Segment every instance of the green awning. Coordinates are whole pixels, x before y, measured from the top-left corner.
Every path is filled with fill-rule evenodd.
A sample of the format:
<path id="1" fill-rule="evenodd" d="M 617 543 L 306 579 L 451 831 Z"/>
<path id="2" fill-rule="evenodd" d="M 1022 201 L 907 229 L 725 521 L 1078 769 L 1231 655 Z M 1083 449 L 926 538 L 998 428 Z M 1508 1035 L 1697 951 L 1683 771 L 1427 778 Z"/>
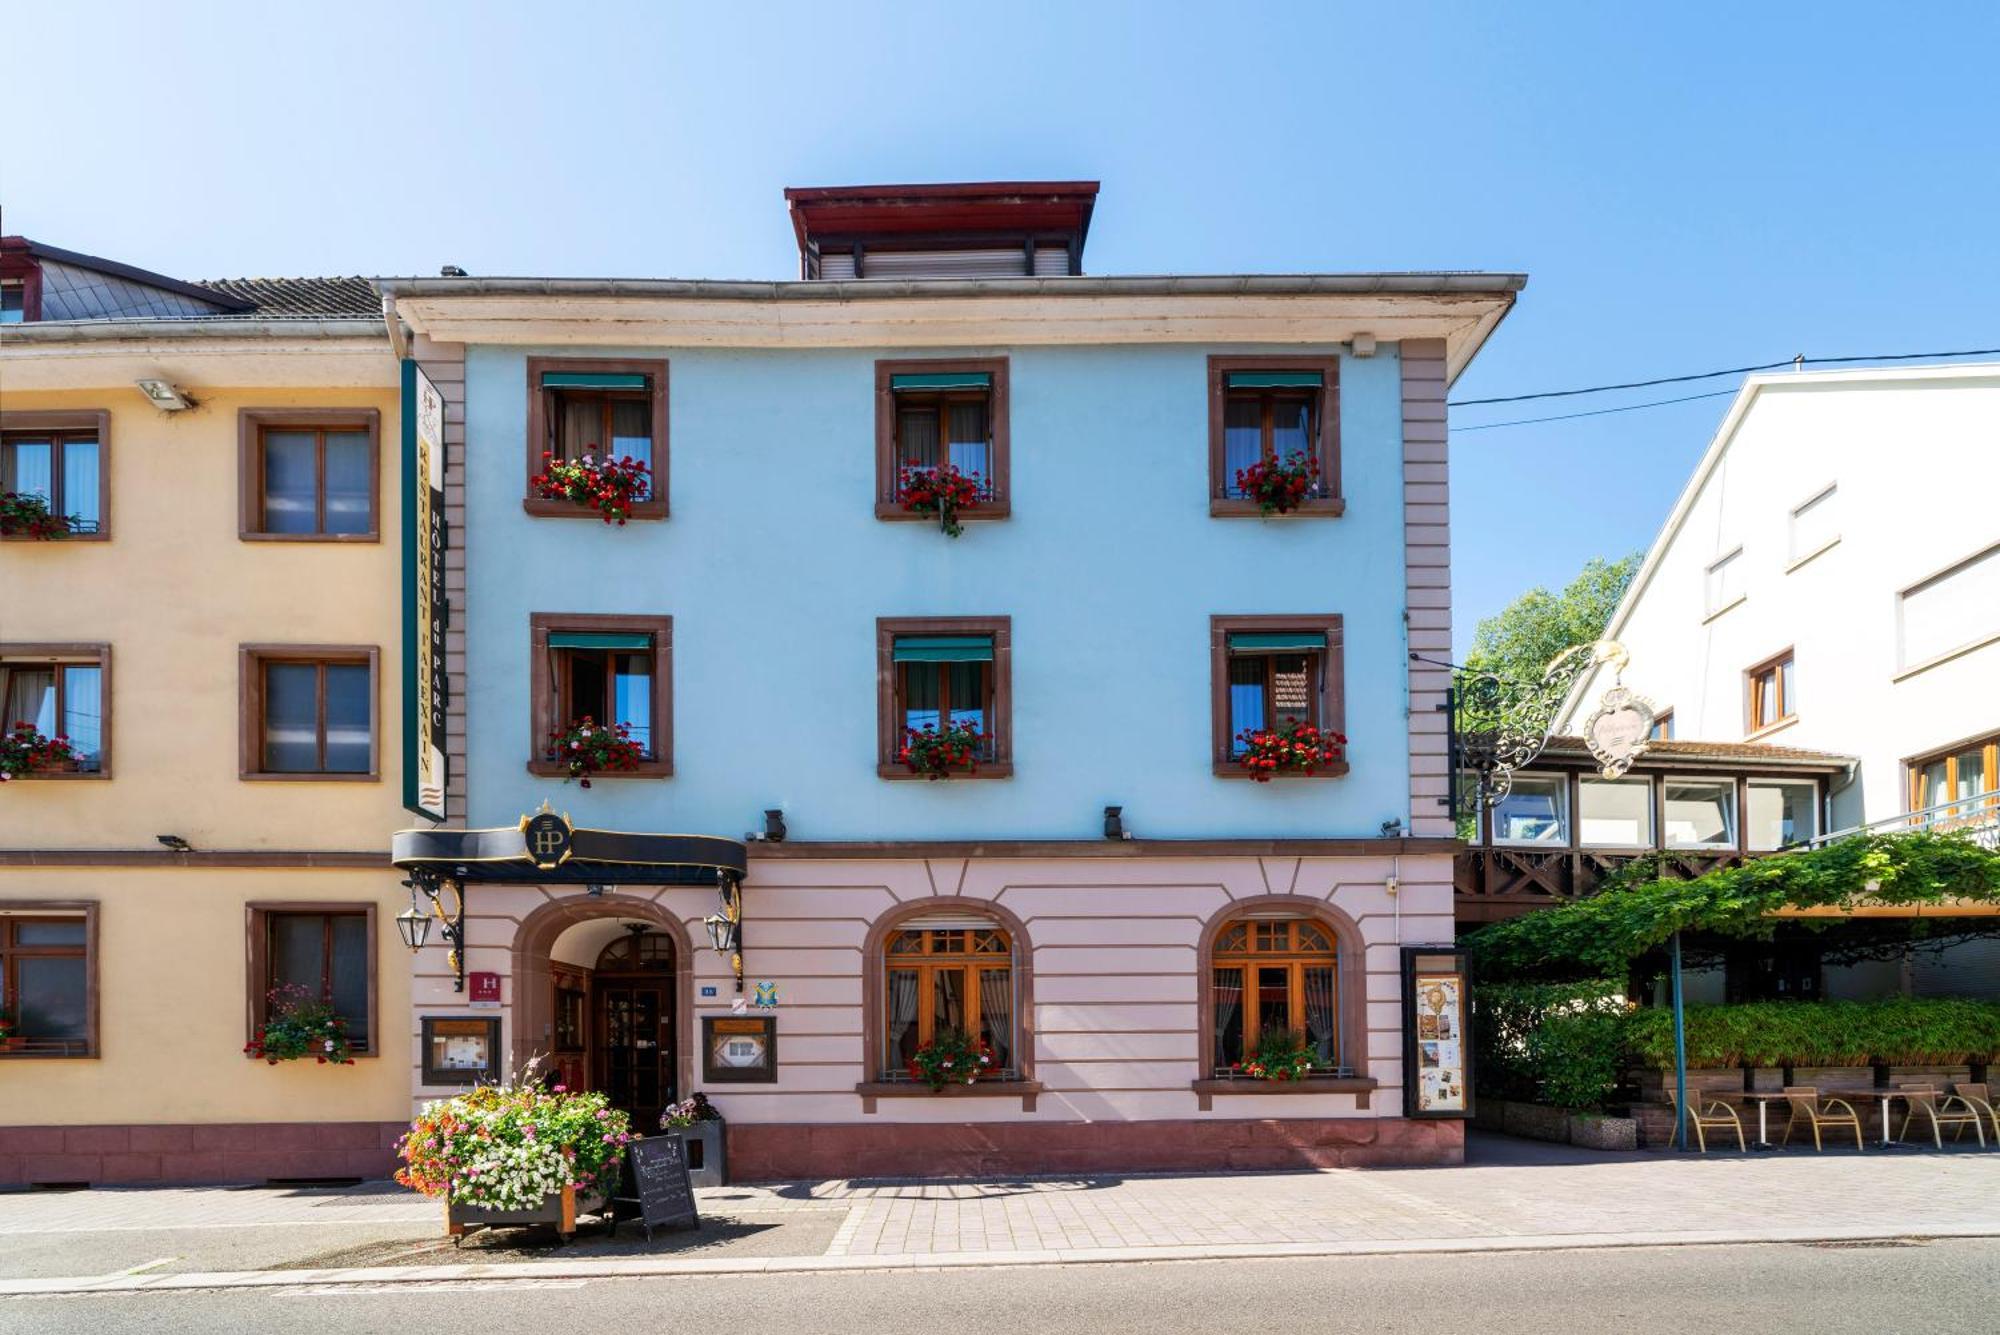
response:
<path id="1" fill-rule="evenodd" d="M 638 373 L 543 372 L 542 388 L 576 388 L 642 390 L 648 389 L 648 376 Z"/>
<path id="2" fill-rule="evenodd" d="M 1231 632 L 1226 639 L 1230 651 L 1252 651 L 1256 652 L 1325 650 L 1327 642 L 1324 633 L 1278 632 Z"/>
<path id="3" fill-rule="evenodd" d="M 990 391 L 992 379 L 990 373 L 960 372 L 942 372 L 944 373 L 894 374 L 890 377 L 891 391 L 921 391 L 977 389 Z"/>
<path id="4" fill-rule="evenodd" d="M 1271 372 L 1226 372 L 1226 383 L 1229 388 L 1305 388 L 1318 389 L 1323 387 L 1324 382 L 1322 373 L 1301 371 L 1275 371 Z"/>
<path id="5" fill-rule="evenodd" d="M 645 633 L 621 632 L 551 632 L 547 643 L 551 649 L 590 649 L 651 650 L 652 637 Z"/>
<path id="6" fill-rule="evenodd" d="M 897 662 L 986 662 L 995 659 L 992 636 L 934 636 L 930 637 L 899 637 L 895 642 L 892 659 Z"/>

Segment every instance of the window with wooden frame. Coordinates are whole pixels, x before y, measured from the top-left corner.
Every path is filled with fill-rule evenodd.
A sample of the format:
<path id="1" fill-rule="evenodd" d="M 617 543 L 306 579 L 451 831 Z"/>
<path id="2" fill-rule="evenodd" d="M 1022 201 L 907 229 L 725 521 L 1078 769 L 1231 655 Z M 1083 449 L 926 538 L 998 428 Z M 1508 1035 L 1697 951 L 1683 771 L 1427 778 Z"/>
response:
<path id="1" fill-rule="evenodd" d="M 1657 714 L 1648 735 L 1649 740 L 1673 740 L 1675 736 L 1675 722 L 1673 709 L 1668 709 Z"/>
<path id="2" fill-rule="evenodd" d="M 1245 750 L 1244 732 L 1274 730 L 1292 719 L 1334 733 L 1345 733 L 1342 617 L 1338 614 L 1211 616 L 1212 755 L 1216 775 L 1249 778 L 1239 759 Z M 1347 772 L 1348 764 L 1343 760 L 1315 771 L 1314 777 L 1334 777 Z"/>
<path id="3" fill-rule="evenodd" d="M 39 496 L 51 514 L 65 518 L 72 540 L 109 538 L 110 495 L 108 413 L 100 411 L 0 411 L 0 491 Z"/>
<path id="4" fill-rule="evenodd" d="M 239 411 L 239 537 L 247 541 L 372 542 L 380 540 L 380 413 L 373 409 L 246 409 Z"/>
<path id="5" fill-rule="evenodd" d="M 948 463 L 964 474 L 978 476 L 979 504 L 960 512 L 963 520 L 1001 519 L 1010 514 L 1009 363 L 1007 358 L 945 360 L 885 360 L 876 362 L 876 516 L 882 520 L 935 520 L 934 516 L 911 513 L 901 503 L 901 482 L 905 469 L 933 469 Z"/>
<path id="6" fill-rule="evenodd" d="M 244 645 L 239 650 L 242 727 L 239 768 L 241 778 L 255 780 L 379 781 L 379 649 L 373 646 Z"/>
<path id="7" fill-rule="evenodd" d="M 563 500 L 539 498 L 526 482 L 545 470 L 546 456 L 572 461 L 588 454 L 598 459 L 630 457 L 647 466 L 648 498 L 630 507 L 633 519 L 662 519 L 668 515 L 669 482 L 668 419 L 668 362 L 664 359 L 600 359 L 531 357 L 527 359 L 528 421 L 524 509 L 535 516 L 601 518 L 596 510 Z"/>
<path id="8" fill-rule="evenodd" d="M 1264 1036 L 1300 1035 L 1313 1052 L 1315 1068 L 1325 1075 L 1342 1074 L 1346 1067 L 1341 1045 L 1342 1007 L 1337 938 L 1327 925 L 1306 919 L 1247 918 L 1226 924 L 1214 942 L 1210 984 L 1212 1073 L 1217 1079 L 1239 1074 L 1239 1066 L 1255 1054 Z"/>
<path id="9" fill-rule="evenodd" d="M 108 778 L 111 773 L 111 653 L 109 645 L 73 643 L 0 643 L 0 727 L 24 721 L 45 737 L 65 736 L 76 759 L 55 770 L 37 770 L 18 777 L 27 779 Z"/>
<path id="10" fill-rule="evenodd" d="M 1011 699 L 1011 619 L 995 618 L 878 618 L 878 774 L 887 779 L 920 778 L 899 757 L 909 733 L 955 725 L 976 728 L 982 735 L 976 767 L 959 777 L 1004 778 L 1012 774 Z"/>
<path id="11" fill-rule="evenodd" d="M 1753 735 L 1794 719 L 1797 713 L 1794 654 L 1790 648 L 1747 670 L 1746 677 L 1748 733 Z"/>
<path id="12" fill-rule="evenodd" d="M 0 324 L 22 323 L 28 320 L 26 282 L 21 279 L 0 279 Z"/>
<path id="13" fill-rule="evenodd" d="M 882 1080 L 910 1079 L 909 1062 L 919 1049 L 941 1034 L 956 1031 L 988 1046 L 994 1055 L 993 1078 L 1016 1078 L 1019 1072 L 1015 1017 L 1018 1013 L 1010 934 L 991 920 L 963 914 L 913 918 L 893 932 L 884 944 Z"/>
<path id="14" fill-rule="evenodd" d="M 96 915 L 95 904 L 51 901 L 39 902 L 14 901 L 0 904 L 0 1012 L 10 1021 L 5 1035 L 0 1037 L 0 1057 L 90 1057 L 96 1055 Z"/>
<path id="15" fill-rule="evenodd" d="M 329 1003 L 345 1023 L 347 1035 L 357 1053 L 373 1053 L 377 1002 L 375 907 L 371 904 L 328 902 L 303 903 L 255 902 L 247 905 L 249 1034 L 252 1038 L 272 1014 L 272 993 L 288 989 L 295 995 Z"/>
<path id="16" fill-rule="evenodd" d="M 597 723 L 624 724 L 645 756 L 636 769 L 593 773 L 592 780 L 624 777 L 661 778 L 672 774 L 672 617 L 635 615 L 535 613 L 531 615 L 531 774 L 560 777 L 568 772 L 563 762 L 546 759 L 551 742 L 587 717 Z"/>
<path id="17" fill-rule="evenodd" d="M 1909 761 L 1909 812 L 1929 812 L 1925 824 L 1948 825 L 1970 821 L 1987 822 L 2000 810 L 2000 734 L 1961 743 L 1944 751 Z"/>
<path id="18" fill-rule="evenodd" d="M 1291 513 L 1329 517 L 1341 514 L 1338 406 L 1338 358 L 1328 357 L 1247 357 L 1211 356 L 1208 360 L 1210 513 L 1217 516 L 1260 515 L 1259 503 L 1240 486 L 1240 472 L 1261 461 L 1284 463 L 1296 456 L 1309 457 L 1315 465 L 1311 490 Z"/>

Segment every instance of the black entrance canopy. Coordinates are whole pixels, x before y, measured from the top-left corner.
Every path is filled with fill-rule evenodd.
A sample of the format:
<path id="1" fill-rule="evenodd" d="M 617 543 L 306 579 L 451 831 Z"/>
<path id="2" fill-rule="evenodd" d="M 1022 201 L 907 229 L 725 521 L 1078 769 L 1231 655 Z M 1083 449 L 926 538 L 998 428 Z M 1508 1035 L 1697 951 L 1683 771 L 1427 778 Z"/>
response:
<path id="1" fill-rule="evenodd" d="M 515 826 L 480 830 L 405 830 L 392 836 L 392 861 L 397 868 L 424 877 L 461 882 L 688 885 L 716 886 L 723 879 L 741 880 L 747 872 L 746 846 L 738 840 L 700 835 L 632 833 L 572 827 L 565 818 L 545 808 Z"/>

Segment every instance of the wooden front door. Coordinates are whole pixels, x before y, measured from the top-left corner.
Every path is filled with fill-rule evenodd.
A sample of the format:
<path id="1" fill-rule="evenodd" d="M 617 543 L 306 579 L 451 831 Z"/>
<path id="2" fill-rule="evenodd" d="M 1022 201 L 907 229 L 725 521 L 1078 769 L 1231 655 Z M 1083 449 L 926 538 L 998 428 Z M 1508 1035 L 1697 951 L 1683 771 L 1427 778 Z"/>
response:
<path id="1" fill-rule="evenodd" d="M 673 961 L 671 939 L 650 933 L 612 943 L 600 958 L 593 977 L 592 1004 L 594 1015 L 592 1086 L 605 1093 L 612 1105 L 629 1113 L 635 1132 L 649 1133 L 657 1128 L 662 1108 L 677 1100 Z"/>

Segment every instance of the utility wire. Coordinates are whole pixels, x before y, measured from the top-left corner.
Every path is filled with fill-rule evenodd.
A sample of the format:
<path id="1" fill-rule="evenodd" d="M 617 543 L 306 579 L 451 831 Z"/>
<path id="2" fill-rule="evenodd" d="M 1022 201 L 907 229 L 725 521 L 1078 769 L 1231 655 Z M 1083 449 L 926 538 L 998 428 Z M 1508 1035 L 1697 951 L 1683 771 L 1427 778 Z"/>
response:
<path id="1" fill-rule="evenodd" d="M 1612 391 L 1690 382 L 1802 365 L 1823 365 L 2000 355 L 2000 347 L 1957 351 L 1833 357 L 1797 357 L 1777 362 L 1693 374 L 1582 388 L 1450 402 L 1450 407 L 1465 407 L 1584 395 Z"/>
<path id="2" fill-rule="evenodd" d="M 1665 400 L 1646 402 L 1596 410 L 1526 419 L 1513 420 L 1469 426 L 1455 426 L 1450 429 L 1454 435 L 1470 432 L 1612 414 L 1737 394 L 1737 389 L 1726 389 Z"/>

